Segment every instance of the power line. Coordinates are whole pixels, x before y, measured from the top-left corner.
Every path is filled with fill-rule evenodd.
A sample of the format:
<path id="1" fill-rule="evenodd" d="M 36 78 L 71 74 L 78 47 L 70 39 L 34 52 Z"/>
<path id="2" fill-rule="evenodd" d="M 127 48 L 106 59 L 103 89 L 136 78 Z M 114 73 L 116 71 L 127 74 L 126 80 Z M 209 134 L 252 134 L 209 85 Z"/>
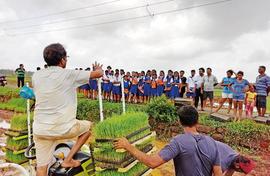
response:
<path id="1" fill-rule="evenodd" d="M 55 32 L 68 30 L 79 29 L 88 28 L 92 27 L 97 26 L 108 24 L 117 23 L 126 21 L 130 21 L 144 18 L 149 17 L 149 14 L 145 15 L 144 15 L 132 17 L 120 19 L 104 22 L 78 26 L 63 28 L 62 28 L 51 30 L 38 31 L 28 32 L 23 33 L 9 34 L 11 36 L 26 35 L 42 33 Z M 188 7 L 180 8 L 172 10 L 162 11 L 163 12 L 158 12 L 154 14 L 155 16 L 160 15 L 173 13 L 183 11 L 192 9 L 197 8 L 216 5 L 228 2 L 234 0 L 222 0 L 220 1 L 219 1 L 195 5 Z"/>
<path id="2" fill-rule="evenodd" d="M 133 10 L 146 7 L 162 4 L 174 1 L 175 0 L 165 0 L 167 1 L 163 1 L 151 3 L 144 5 L 137 6 L 128 8 L 121 9 L 107 12 L 94 14 L 92 15 L 83 16 L 77 17 L 66 19 L 59 20 L 50 22 L 46 22 L 41 24 L 36 24 L 30 25 L 19 27 L 5 28 L 6 31 L 10 30 L 21 29 L 25 29 L 29 28 L 43 26 L 45 25 L 56 24 L 71 21 L 75 21 L 77 20 L 90 18 L 95 17 L 107 15 L 118 13 L 126 11 Z"/>
<path id="3" fill-rule="evenodd" d="M 112 1 L 107 1 L 91 5 L 82 7 L 76 8 L 71 9 L 58 12 L 36 16 L 25 18 L 15 20 L 7 21 L 0 22 L 0 24 L 13 23 L 27 21 L 35 19 L 43 18 L 57 15 L 73 12 L 86 9 L 91 8 L 102 6 L 108 4 L 114 3 L 122 0 L 110 0 Z"/>

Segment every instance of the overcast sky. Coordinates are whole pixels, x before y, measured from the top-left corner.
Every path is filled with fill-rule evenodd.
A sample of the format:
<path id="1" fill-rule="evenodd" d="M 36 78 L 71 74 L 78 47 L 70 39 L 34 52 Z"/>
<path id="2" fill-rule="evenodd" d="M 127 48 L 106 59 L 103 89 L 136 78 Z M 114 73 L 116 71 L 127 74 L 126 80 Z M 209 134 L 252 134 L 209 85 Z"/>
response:
<path id="1" fill-rule="evenodd" d="M 266 65 L 270 71 L 270 0 L 233 0 L 225 3 L 166 14 L 129 21 L 109 24 L 92 26 L 87 28 L 79 27 L 89 25 L 151 14 L 213 2 L 220 0 L 117 0 L 79 0 L 0 0 L 0 68 L 14 69 L 22 62 L 27 70 L 35 70 L 37 66 L 44 66 L 42 52 L 45 46 L 51 43 L 59 42 L 65 46 L 69 56 L 68 63 L 68 68 L 82 67 L 86 68 L 95 60 L 106 65 L 110 65 L 114 68 L 122 68 L 129 70 L 163 69 L 186 70 L 188 76 L 191 69 L 197 69 L 201 67 L 213 67 L 213 72 L 220 80 L 228 69 L 243 70 L 247 79 L 253 82 L 257 74 L 258 65 Z M 158 5 L 150 5 L 147 11 L 146 7 L 101 16 L 97 14 L 149 4 L 158 2 L 164 2 Z M 80 10 L 47 16 L 47 15 L 87 6 L 92 6 L 91 8 L 85 8 Z M 112 2 L 101 6 L 93 6 L 102 2 Z M 94 16 L 93 17 L 70 20 L 77 17 Z M 53 31 L 67 28 L 74 28 L 71 30 Z"/>

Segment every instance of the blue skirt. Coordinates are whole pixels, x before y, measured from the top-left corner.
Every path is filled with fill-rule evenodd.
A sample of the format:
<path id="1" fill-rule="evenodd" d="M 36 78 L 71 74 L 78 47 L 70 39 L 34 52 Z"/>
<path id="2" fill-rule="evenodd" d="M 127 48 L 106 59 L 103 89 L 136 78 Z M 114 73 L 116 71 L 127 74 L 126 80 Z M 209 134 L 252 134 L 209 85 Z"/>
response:
<path id="1" fill-rule="evenodd" d="M 180 97 L 179 88 L 178 86 L 172 86 L 171 93 L 170 99 L 171 98 L 175 98 Z"/>
<path id="2" fill-rule="evenodd" d="M 144 96 L 150 96 L 151 94 L 151 87 L 149 83 L 145 83 L 147 84 L 144 84 Z"/>
<path id="3" fill-rule="evenodd" d="M 134 95 L 136 95 L 138 91 L 138 85 L 131 85 L 130 89 L 130 93 Z"/>
<path id="4" fill-rule="evenodd" d="M 109 93 L 111 91 L 110 88 L 110 83 L 103 83 L 103 88 L 104 92 Z"/>
<path id="5" fill-rule="evenodd" d="M 113 94 L 117 95 L 121 95 L 121 86 L 113 86 L 112 91 Z"/>
<path id="6" fill-rule="evenodd" d="M 89 84 L 85 84 L 79 87 L 79 88 L 83 90 L 90 90 L 90 88 Z"/>
<path id="7" fill-rule="evenodd" d="M 164 86 L 160 85 L 158 85 L 157 88 L 157 96 L 161 96 L 164 92 Z"/>
<path id="8" fill-rule="evenodd" d="M 157 88 L 151 88 L 151 96 L 157 96 Z"/>
<path id="9" fill-rule="evenodd" d="M 97 80 L 90 80 L 90 89 L 93 90 L 98 90 Z"/>

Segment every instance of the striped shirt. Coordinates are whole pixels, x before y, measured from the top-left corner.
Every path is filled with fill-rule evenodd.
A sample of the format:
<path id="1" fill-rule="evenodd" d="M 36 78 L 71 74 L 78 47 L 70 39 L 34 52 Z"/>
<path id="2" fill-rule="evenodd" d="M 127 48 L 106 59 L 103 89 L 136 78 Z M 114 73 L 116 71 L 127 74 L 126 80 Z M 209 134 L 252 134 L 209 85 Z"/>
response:
<path id="1" fill-rule="evenodd" d="M 257 75 L 256 82 L 256 91 L 257 95 L 263 96 L 267 96 L 267 92 L 268 94 L 267 90 L 270 86 L 270 77 L 266 75 L 259 75 L 258 77 Z"/>
<path id="2" fill-rule="evenodd" d="M 21 78 L 25 76 L 25 69 L 19 68 L 18 67 L 15 71 L 15 73 L 18 75 L 16 76 Z"/>

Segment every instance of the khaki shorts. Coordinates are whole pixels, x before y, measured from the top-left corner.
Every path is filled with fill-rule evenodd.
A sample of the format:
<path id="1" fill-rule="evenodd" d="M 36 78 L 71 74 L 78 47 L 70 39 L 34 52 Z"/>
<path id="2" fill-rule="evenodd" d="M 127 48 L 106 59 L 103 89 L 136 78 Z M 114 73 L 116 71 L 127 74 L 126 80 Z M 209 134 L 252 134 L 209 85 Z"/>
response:
<path id="1" fill-rule="evenodd" d="M 38 167 L 45 166 L 46 166 L 52 163 L 53 161 L 53 154 L 55 150 L 55 148 L 58 144 L 67 140 L 73 139 L 77 137 L 90 130 L 91 122 L 83 120 L 77 120 L 76 124 L 66 133 L 61 136 L 47 136 L 35 135 L 33 136 L 35 144 L 36 151 L 37 165 Z"/>

